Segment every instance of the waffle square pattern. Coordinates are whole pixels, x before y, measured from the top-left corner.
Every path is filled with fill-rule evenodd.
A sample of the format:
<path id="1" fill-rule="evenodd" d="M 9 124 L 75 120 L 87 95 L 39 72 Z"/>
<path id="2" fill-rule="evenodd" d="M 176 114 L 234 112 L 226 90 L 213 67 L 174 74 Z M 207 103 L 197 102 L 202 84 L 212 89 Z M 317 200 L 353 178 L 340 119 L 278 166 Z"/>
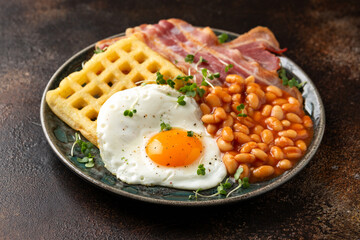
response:
<path id="1" fill-rule="evenodd" d="M 72 73 L 61 81 L 57 89 L 48 91 L 46 95 L 46 100 L 49 106 L 57 116 L 75 130 L 80 131 L 84 137 L 97 146 L 96 126 L 99 110 L 106 100 L 116 92 L 137 86 L 144 80 L 155 80 L 157 71 L 163 74 L 165 79 L 174 78 L 179 75 L 184 74 L 170 62 L 151 49 L 144 43 L 133 36 L 122 39 L 113 44 L 104 52 L 94 55 L 89 61 L 85 63 L 82 70 Z"/>

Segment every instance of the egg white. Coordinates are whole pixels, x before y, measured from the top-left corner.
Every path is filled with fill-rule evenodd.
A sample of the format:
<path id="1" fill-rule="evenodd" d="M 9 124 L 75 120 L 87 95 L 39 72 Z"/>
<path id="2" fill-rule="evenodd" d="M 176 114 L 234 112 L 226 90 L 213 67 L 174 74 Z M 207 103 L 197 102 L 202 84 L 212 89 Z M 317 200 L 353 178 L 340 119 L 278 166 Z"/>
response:
<path id="1" fill-rule="evenodd" d="M 214 187 L 222 181 L 226 175 L 226 169 L 221 160 L 220 153 L 215 140 L 206 131 L 201 120 L 201 112 L 197 104 L 193 98 L 185 97 L 186 105 L 181 107 L 177 102 L 177 98 L 182 95 L 168 86 L 163 86 L 154 84 L 150 84 L 129 89 L 116 93 L 107 100 L 101 108 L 98 116 L 97 125 L 97 132 L 101 156 L 106 168 L 121 180 L 129 184 L 158 185 L 182 189 L 193 190 L 201 188 L 206 189 Z M 200 136 L 203 147 L 203 152 L 199 159 L 194 162 L 190 165 L 182 167 L 167 167 L 159 165 L 152 161 L 146 154 L 145 147 L 151 137 L 160 132 L 160 126 L 161 122 L 168 123 L 174 128 L 179 128 L 185 131 L 192 131 Z M 206 171 L 206 175 L 197 175 L 198 164 L 204 164 Z M 132 117 L 124 116 L 124 111 L 136 109 L 136 113 Z"/>

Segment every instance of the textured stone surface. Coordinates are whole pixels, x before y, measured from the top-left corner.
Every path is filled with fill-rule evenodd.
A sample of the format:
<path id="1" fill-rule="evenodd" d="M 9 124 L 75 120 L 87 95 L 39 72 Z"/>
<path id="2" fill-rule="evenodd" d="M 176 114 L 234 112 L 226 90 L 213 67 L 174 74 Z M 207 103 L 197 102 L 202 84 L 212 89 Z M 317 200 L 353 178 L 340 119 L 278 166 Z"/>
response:
<path id="1" fill-rule="evenodd" d="M 221 239 L 359 239 L 360 233 L 360 75 L 360 5 L 358 1 L 174 1 L 117 1 L 72 1 L 68 0 L 10 1 L 0 0 L 0 93 L 0 239 L 113 239 L 214 238 Z M 258 25 L 268 26 L 276 35 L 282 46 L 290 48 L 286 54 L 303 68 L 317 85 L 325 105 L 327 121 L 325 134 L 321 147 L 311 162 L 298 176 L 275 190 L 253 199 L 235 204 L 209 208 L 176 208 L 153 205 L 116 197 L 85 182 L 65 167 L 57 158 L 48 145 L 39 124 L 39 109 L 42 92 L 49 78 L 63 62 L 79 50 L 96 41 L 142 23 L 154 23 L 160 19 L 171 17 L 181 18 L 195 25 L 207 25 L 240 33 Z"/>

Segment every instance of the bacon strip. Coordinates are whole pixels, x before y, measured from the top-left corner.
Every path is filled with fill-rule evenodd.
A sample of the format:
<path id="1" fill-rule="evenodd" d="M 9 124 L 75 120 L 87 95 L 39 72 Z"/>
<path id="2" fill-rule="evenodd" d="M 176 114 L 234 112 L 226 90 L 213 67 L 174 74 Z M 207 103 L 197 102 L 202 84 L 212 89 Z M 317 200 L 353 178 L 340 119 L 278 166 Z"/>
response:
<path id="1" fill-rule="evenodd" d="M 284 87 L 276 71 L 279 67 L 279 58 L 270 52 L 281 53 L 286 50 L 280 49 L 279 44 L 270 30 L 263 27 L 257 27 L 230 42 L 223 44 L 219 43 L 215 34 L 210 28 L 197 28 L 184 21 L 177 19 L 171 19 L 167 20 L 162 20 L 157 24 L 144 24 L 134 28 L 130 28 L 126 30 L 126 36 L 134 34 L 151 48 L 172 62 L 185 73 L 189 75 L 194 75 L 198 84 L 202 79 L 201 69 L 206 68 L 212 73 L 220 72 L 220 78 L 210 82 L 215 85 L 221 85 L 225 80 L 226 74 L 238 74 L 246 78 L 252 74 L 257 82 L 269 85 L 274 85 L 288 92 L 302 102 L 302 98 L 300 92 L 295 88 Z M 185 62 L 185 57 L 189 54 L 195 55 L 193 63 Z M 234 65 L 229 72 L 225 73 L 225 67 L 230 64 Z M 97 46 L 103 46 L 112 42 L 101 41 Z M 205 63 L 198 63 L 201 56 L 208 61 Z"/>

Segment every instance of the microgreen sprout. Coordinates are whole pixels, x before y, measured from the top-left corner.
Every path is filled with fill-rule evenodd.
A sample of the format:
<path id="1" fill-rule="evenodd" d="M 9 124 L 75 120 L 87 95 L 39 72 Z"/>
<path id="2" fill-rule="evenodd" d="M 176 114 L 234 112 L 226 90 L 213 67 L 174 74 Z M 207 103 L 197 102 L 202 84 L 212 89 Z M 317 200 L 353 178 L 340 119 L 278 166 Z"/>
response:
<path id="1" fill-rule="evenodd" d="M 94 49 L 94 54 L 98 54 L 104 52 L 106 52 L 104 51 L 108 48 L 106 47 L 103 49 L 102 49 L 98 47 L 96 47 L 95 51 Z"/>
<path id="2" fill-rule="evenodd" d="M 185 96 L 183 95 L 181 96 L 179 96 L 177 102 L 178 104 L 182 106 L 186 105 L 186 102 L 184 100 Z"/>
<path id="3" fill-rule="evenodd" d="M 239 167 L 234 175 L 235 181 L 239 182 L 238 183 L 238 186 L 229 192 L 226 196 L 227 197 L 229 197 L 232 193 L 236 191 L 242 187 L 243 188 L 247 188 L 251 185 L 249 183 L 249 179 L 248 177 L 244 177 L 243 179 L 240 178 L 240 174 L 241 175 L 243 171 L 243 167 Z"/>
<path id="4" fill-rule="evenodd" d="M 123 114 L 125 115 L 123 116 L 133 117 L 133 115 L 138 111 L 135 109 L 131 110 L 125 110 Z"/>
<path id="5" fill-rule="evenodd" d="M 185 62 L 192 63 L 193 63 L 194 59 L 194 55 L 188 54 L 185 58 Z"/>
<path id="6" fill-rule="evenodd" d="M 78 157 L 76 158 L 79 163 L 85 163 L 85 167 L 90 168 L 94 166 L 94 157 L 91 152 L 92 149 L 94 145 L 92 143 L 83 141 L 78 133 L 75 133 L 75 140 L 73 146 L 72 144 L 71 152 L 71 156 L 74 156 L 74 150 L 76 145 L 78 145 L 80 148 L 81 153 L 85 156 L 83 157 Z"/>
<path id="7" fill-rule="evenodd" d="M 206 174 L 206 170 L 203 164 L 200 164 L 199 166 L 198 164 L 197 175 L 205 175 Z"/>
<path id="8" fill-rule="evenodd" d="M 295 87 L 299 89 L 303 88 L 307 82 L 299 83 L 293 76 L 293 78 L 289 80 L 287 76 L 286 71 L 284 68 L 281 68 L 278 73 L 280 78 L 282 79 L 282 84 L 285 86 L 289 86 L 290 88 Z"/>
<path id="9" fill-rule="evenodd" d="M 242 103 L 235 108 L 240 112 L 237 116 L 242 117 L 246 117 L 248 116 L 244 113 L 243 112 L 245 108 L 245 105 Z"/>
<path id="10" fill-rule="evenodd" d="M 172 129 L 173 128 L 169 125 L 171 124 L 167 124 L 163 122 L 160 124 L 161 130 L 162 131 L 167 131 Z"/>
<path id="11" fill-rule="evenodd" d="M 187 131 L 187 136 L 189 137 L 193 137 L 194 136 L 194 132 L 192 131 Z"/>
<path id="12" fill-rule="evenodd" d="M 225 72 L 227 72 L 231 69 L 229 68 L 233 68 L 233 65 L 231 64 L 227 65 L 225 67 Z"/>
<path id="13" fill-rule="evenodd" d="M 218 41 L 221 43 L 227 42 L 225 41 L 228 39 L 228 35 L 225 33 L 223 33 L 218 36 Z"/>

